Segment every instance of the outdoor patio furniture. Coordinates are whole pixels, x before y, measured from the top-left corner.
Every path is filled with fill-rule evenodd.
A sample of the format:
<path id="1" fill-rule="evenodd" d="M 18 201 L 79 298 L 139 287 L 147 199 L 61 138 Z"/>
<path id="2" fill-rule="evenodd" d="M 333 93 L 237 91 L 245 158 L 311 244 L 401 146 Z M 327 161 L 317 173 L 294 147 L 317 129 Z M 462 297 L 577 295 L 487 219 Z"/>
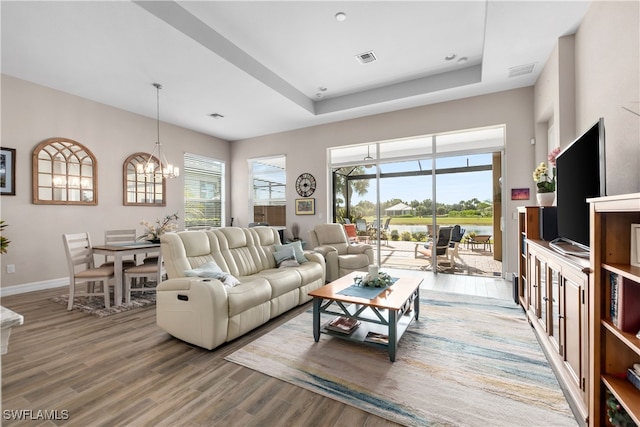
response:
<path id="1" fill-rule="evenodd" d="M 451 239 L 453 230 L 453 227 L 440 227 L 437 241 L 435 245 L 437 269 L 439 271 L 449 270 L 454 268 L 455 264 L 451 256 L 453 249 L 450 248 Z M 419 243 L 415 245 L 414 253 L 414 257 L 417 258 L 421 255 L 427 258 L 430 264 L 423 269 L 430 269 L 434 268 L 431 264 L 432 260 L 432 251 L 433 245 L 428 243 L 426 244 Z M 448 264 L 448 266 L 443 266 L 442 263 Z"/>
<path id="2" fill-rule="evenodd" d="M 350 243 L 358 243 L 358 240 L 359 241 L 357 232 L 356 227 L 354 224 L 344 224 L 343 226 Z"/>
<path id="3" fill-rule="evenodd" d="M 482 246 L 483 250 L 487 250 L 491 251 L 491 244 L 490 240 L 492 236 L 490 235 L 477 235 L 475 236 L 471 236 L 466 242 L 467 248 L 471 248 L 473 250 L 478 246 Z"/>

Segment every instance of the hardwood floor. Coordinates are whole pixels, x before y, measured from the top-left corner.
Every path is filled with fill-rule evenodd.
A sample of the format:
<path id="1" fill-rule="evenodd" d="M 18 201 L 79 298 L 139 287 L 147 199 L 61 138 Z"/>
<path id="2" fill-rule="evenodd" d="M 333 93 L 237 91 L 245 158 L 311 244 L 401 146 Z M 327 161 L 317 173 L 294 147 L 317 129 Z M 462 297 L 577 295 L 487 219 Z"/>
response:
<path id="1" fill-rule="evenodd" d="M 48 300 L 53 296 L 67 292 L 66 288 L 50 290 L 4 297 L 1 304 L 24 316 L 24 325 L 13 328 L 8 353 L 2 356 L 2 424 L 6 426 L 20 425 L 117 426 L 195 426 L 395 426 L 395 424 L 357 409 L 224 360 L 225 356 L 280 325 L 310 307 L 309 303 L 295 309 L 242 337 L 212 351 L 203 350 L 175 339 L 155 325 L 155 307 L 134 310 L 103 318 L 97 318 L 77 311 L 67 312 L 66 307 Z M 423 288 L 511 299 L 511 285 L 503 280 L 406 271 L 402 274 L 420 274 L 424 276 Z M 42 415 L 42 410 L 57 416 L 58 420 L 32 419 Z M 22 415 L 31 419 L 19 421 L 14 418 L 23 409 Z"/>

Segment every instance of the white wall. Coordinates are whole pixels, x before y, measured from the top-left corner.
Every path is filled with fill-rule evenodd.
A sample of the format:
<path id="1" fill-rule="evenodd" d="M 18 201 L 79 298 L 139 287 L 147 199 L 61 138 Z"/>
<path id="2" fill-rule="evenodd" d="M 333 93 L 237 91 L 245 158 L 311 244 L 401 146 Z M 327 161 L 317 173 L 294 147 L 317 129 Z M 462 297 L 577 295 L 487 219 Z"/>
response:
<path id="1" fill-rule="evenodd" d="M 2 74 L 1 134 L 3 147 L 16 148 L 16 196 L 0 196 L 1 219 L 9 225 L 3 233 L 11 242 L 7 254 L 1 255 L 1 288 L 17 285 L 38 286 L 39 282 L 54 281 L 68 276 L 61 234 L 88 231 L 94 244 L 103 243 L 103 230 L 113 228 L 136 228 L 142 232 L 141 220 L 154 221 L 176 211 L 183 218 L 183 177 L 167 181 L 167 207 L 145 207 L 123 206 L 122 164 L 129 155 L 139 151 L 150 152 L 156 140 L 156 119 L 141 116 L 7 76 Z M 81 143 L 93 152 L 98 161 L 98 206 L 32 205 L 31 157 L 34 148 L 42 141 L 53 137 L 65 137 Z M 229 143 L 162 122 L 160 132 L 167 158 L 182 168 L 184 151 L 229 161 Z M 5 273 L 7 264 L 15 265 L 16 272 L 12 274 Z"/>
<path id="2" fill-rule="evenodd" d="M 327 150 L 331 147 L 496 125 L 506 124 L 505 175 L 503 179 L 503 194 L 510 194 L 510 189 L 527 187 L 533 189 L 529 159 L 533 158 L 533 146 L 529 143 L 534 134 L 533 123 L 533 87 L 525 88 L 372 116 L 239 141 L 232 142 L 232 178 L 234 189 L 232 196 L 232 215 L 239 225 L 246 225 L 251 219 L 247 200 L 249 191 L 247 158 L 283 154 L 287 155 L 287 201 L 287 227 L 293 222 L 299 222 L 301 229 L 301 236 L 306 237 L 315 224 L 327 222 L 331 214 Z M 297 196 L 294 183 L 297 176 L 304 172 L 312 173 L 319 183 L 313 196 L 316 200 L 316 216 L 296 216 L 293 201 Z M 504 201 L 506 214 L 506 236 L 516 236 L 517 224 L 512 215 L 522 202 L 511 201 L 508 196 Z M 506 271 L 516 271 L 517 266 L 515 257 L 511 262 L 511 253 L 516 254 L 516 240 L 507 238 L 507 246 L 503 253 Z"/>

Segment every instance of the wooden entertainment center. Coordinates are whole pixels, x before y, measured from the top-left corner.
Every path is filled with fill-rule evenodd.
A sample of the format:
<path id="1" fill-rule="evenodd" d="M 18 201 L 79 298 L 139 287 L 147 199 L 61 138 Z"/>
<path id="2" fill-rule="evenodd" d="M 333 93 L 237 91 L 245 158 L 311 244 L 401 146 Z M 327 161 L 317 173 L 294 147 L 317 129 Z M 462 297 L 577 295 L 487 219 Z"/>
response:
<path id="1" fill-rule="evenodd" d="M 519 300 L 563 389 L 578 421 L 581 425 L 602 426 L 611 425 L 608 420 L 606 400 L 609 392 L 613 395 L 634 422 L 640 426 L 640 391 L 625 377 L 627 369 L 640 362 L 640 339 L 635 336 L 638 331 L 623 332 L 611 321 L 611 274 L 621 276 L 632 286 L 640 286 L 640 267 L 632 266 L 630 261 L 631 243 L 631 224 L 640 224 L 640 193 L 590 199 L 591 215 L 591 251 L 589 259 L 561 254 L 549 247 L 549 243 L 541 239 L 539 207 L 523 207 L 518 209 L 518 236 L 519 240 L 518 283 Z M 635 310 L 640 310 L 640 298 L 631 302 Z"/>

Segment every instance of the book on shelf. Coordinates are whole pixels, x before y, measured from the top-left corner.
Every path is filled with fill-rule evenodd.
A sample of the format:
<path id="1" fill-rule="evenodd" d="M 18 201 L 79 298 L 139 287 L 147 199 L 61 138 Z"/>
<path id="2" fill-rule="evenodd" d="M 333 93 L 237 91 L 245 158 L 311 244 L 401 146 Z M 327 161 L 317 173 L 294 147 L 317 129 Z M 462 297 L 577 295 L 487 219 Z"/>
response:
<path id="1" fill-rule="evenodd" d="M 326 325 L 326 329 L 333 331 L 342 333 L 349 334 L 355 330 L 359 326 L 361 322 L 356 319 L 343 316 L 338 316 Z"/>
<path id="2" fill-rule="evenodd" d="M 388 335 L 371 331 L 370 331 L 365 338 L 365 341 L 368 342 L 384 344 L 388 344 L 389 339 Z"/>
<path id="3" fill-rule="evenodd" d="M 637 306 L 640 304 L 640 284 L 633 281 L 618 274 L 611 273 L 610 277 L 611 293 L 610 315 L 612 323 L 619 329 L 625 332 L 636 333 L 640 328 L 640 311 Z"/>
<path id="4" fill-rule="evenodd" d="M 631 368 L 630 367 L 627 371 L 627 378 L 639 391 L 640 389 L 640 375 L 635 369 Z"/>

